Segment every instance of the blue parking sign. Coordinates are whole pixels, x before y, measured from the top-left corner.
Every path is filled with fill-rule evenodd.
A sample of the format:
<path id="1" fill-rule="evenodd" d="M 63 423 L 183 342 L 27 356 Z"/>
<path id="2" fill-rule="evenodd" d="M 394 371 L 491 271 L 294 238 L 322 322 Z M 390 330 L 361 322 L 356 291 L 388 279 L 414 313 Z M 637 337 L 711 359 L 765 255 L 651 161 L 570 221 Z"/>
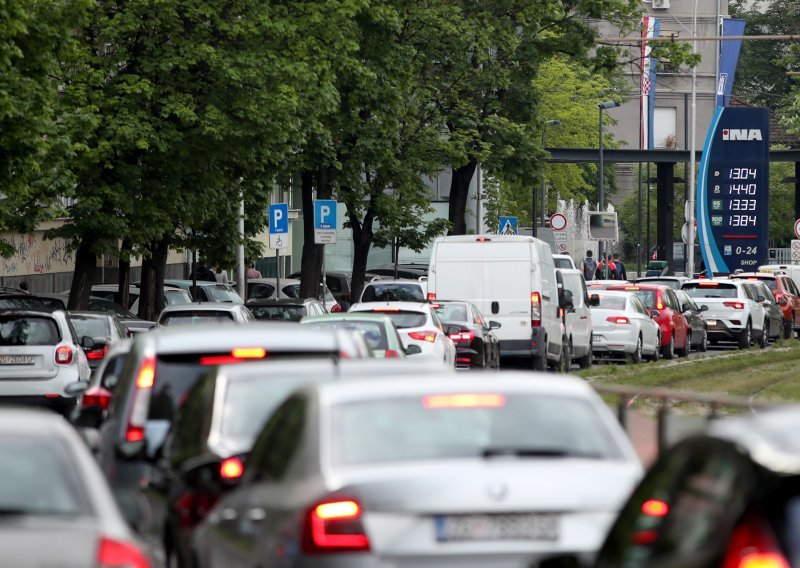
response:
<path id="1" fill-rule="evenodd" d="M 269 206 L 269 234 L 283 234 L 288 233 L 288 203 L 278 203 Z"/>
<path id="2" fill-rule="evenodd" d="M 337 202 L 334 200 L 314 200 L 314 228 L 315 244 L 336 244 L 337 217 Z"/>

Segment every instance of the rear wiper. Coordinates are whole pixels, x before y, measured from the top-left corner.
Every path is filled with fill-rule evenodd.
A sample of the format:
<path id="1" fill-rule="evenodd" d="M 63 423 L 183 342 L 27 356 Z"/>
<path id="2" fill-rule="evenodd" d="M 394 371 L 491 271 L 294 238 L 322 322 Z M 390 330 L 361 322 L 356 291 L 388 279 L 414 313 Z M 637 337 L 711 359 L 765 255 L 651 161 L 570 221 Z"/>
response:
<path id="1" fill-rule="evenodd" d="M 0 517 L 5 517 L 25 515 L 30 512 L 23 509 L 17 508 L 0 508 Z"/>
<path id="2" fill-rule="evenodd" d="M 603 457 L 598 454 L 575 452 L 554 448 L 525 448 L 503 447 L 490 447 L 481 450 L 481 456 L 485 458 L 510 456 L 511 457 L 555 457 L 553 458 L 564 457 L 597 458 Z"/>

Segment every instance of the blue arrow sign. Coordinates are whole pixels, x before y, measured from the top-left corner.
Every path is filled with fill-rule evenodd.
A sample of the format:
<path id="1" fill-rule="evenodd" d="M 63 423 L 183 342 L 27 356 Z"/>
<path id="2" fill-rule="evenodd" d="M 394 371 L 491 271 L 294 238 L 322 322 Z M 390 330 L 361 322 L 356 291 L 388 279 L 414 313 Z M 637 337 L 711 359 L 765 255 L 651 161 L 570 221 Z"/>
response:
<path id="1" fill-rule="evenodd" d="M 499 219 L 499 223 L 498 234 L 503 235 L 518 235 L 518 217 L 502 216 Z"/>
<path id="2" fill-rule="evenodd" d="M 269 234 L 284 234 L 288 233 L 289 222 L 288 215 L 288 204 L 283 203 L 269 205 Z"/>

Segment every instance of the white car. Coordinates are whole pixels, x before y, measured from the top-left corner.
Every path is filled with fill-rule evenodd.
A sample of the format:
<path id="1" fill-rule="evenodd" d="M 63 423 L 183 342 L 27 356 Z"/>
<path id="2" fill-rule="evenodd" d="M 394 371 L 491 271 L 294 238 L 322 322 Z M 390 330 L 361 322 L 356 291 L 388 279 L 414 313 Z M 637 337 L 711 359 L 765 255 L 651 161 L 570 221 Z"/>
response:
<path id="1" fill-rule="evenodd" d="M 706 320 L 708 338 L 713 343 L 720 341 L 735 341 L 740 349 L 750 347 L 755 339 L 760 339 L 766 327 L 767 316 L 764 308 L 759 302 L 760 296 L 757 296 L 744 280 L 716 279 L 699 279 L 685 282 L 682 288 L 701 308 L 705 304 L 709 309 L 702 314 Z"/>
<path id="2" fill-rule="evenodd" d="M 645 357 L 654 361 L 659 359 L 661 338 L 659 325 L 652 319 L 658 316 L 657 310 L 650 315 L 641 300 L 631 293 L 622 291 L 601 291 L 597 293 L 597 306 L 591 308 L 591 316 L 593 331 L 592 348 L 595 355 L 631 356 L 634 363 L 640 363 Z"/>
<path id="3" fill-rule="evenodd" d="M 359 302 L 363 303 L 370 302 L 398 301 L 407 302 L 425 301 L 427 298 L 427 281 L 423 280 L 399 279 L 383 279 L 373 281 L 365 284 L 360 297 Z"/>
<path id="4" fill-rule="evenodd" d="M 573 259 L 570 255 L 566 254 L 553 254 L 554 265 L 556 269 L 578 269 Z"/>
<path id="5" fill-rule="evenodd" d="M 276 294 L 277 278 L 260 278 L 247 280 L 247 301 L 255 299 L 276 299 Z M 281 278 L 280 283 L 281 289 L 280 298 L 300 299 L 300 279 L 295 279 Z M 335 313 L 341 311 L 341 308 L 326 284 L 325 289 L 324 303 L 325 308 L 328 313 Z"/>
<path id="6" fill-rule="evenodd" d="M 184 304 L 168 306 L 163 309 L 157 320 L 158 325 L 166 327 L 211 323 L 231 323 L 242 324 L 252 322 L 256 319 L 247 307 L 242 304 L 226 303 L 195 302 L 191 304 Z"/>
<path id="7" fill-rule="evenodd" d="M 406 347 L 417 345 L 423 352 L 418 356 L 443 360 L 447 366 L 455 366 L 456 349 L 454 343 L 443 330 L 443 326 L 431 304 L 411 302 L 370 302 L 355 304 L 350 307 L 349 312 L 366 312 L 383 314 L 389 317 L 395 325 Z"/>

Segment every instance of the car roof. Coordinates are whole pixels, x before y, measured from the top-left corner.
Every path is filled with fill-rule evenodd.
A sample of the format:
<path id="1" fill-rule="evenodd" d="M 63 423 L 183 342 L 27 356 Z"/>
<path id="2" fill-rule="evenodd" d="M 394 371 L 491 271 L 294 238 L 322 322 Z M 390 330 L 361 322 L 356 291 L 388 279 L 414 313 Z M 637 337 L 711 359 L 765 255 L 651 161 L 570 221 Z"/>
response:
<path id="1" fill-rule="evenodd" d="M 97 311 L 67 311 L 68 316 L 77 316 L 81 318 L 94 319 L 106 319 L 116 317 L 111 312 Z"/>
<path id="2" fill-rule="evenodd" d="M 571 274 L 583 274 L 583 271 L 577 268 L 556 268 L 556 270 L 562 273 Z M 563 256 L 568 256 L 566 255 L 560 255 Z M 554 255 L 555 259 L 556 255 Z"/>
<path id="3" fill-rule="evenodd" d="M 277 278 L 273 277 L 264 277 L 262 278 L 247 279 L 247 283 L 262 283 L 277 284 Z M 291 278 L 281 278 L 279 282 L 283 285 L 296 284 L 300 284 L 300 280 Z"/>
<path id="4" fill-rule="evenodd" d="M 372 321 L 380 323 L 384 323 L 391 320 L 387 315 L 379 313 L 373 313 L 365 311 L 358 311 L 354 312 L 343 312 L 304 317 L 300 323 L 309 323 L 330 321 L 358 320 L 363 321 Z"/>
<path id="5" fill-rule="evenodd" d="M 212 286 L 229 287 L 230 283 L 215 282 L 204 280 L 197 280 L 196 283 L 197 286 Z M 190 286 L 195 284 L 193 280 L 173 279 L 165 279 L 165 288 L 170 287 L 174 288 L 176 286 L 169 286 L 169 282 L 175 282 Z"/>
<path id="6" fill-rule="evenodd" d="M 204 311 L 220 311 L 235 312 L 241 304 L 226 302 L 191 302 L 193 303 L 179 304 L 174 304 L 163 308 L 161 314 L 175 312 L 189 311 L 193 312 Z"/>
<path id="7" fill-rule="evenodd" d="M 728 279 L 733 279 L 752 278 L 756 277 L 760 279 L 775 279 L 784 274 L 778 274 L 771 272 L 749 272 L 745 273 L 731 274 Z"/>
<path id="8" fill-rule="evenodd" d="M 319 303 L 319 301 L 314 298 L 280 298 L 276 299 L 262 298 L 257 298 L 247 301 L 245 305 L 258 307 L 269 306 L 279 306 L 283 305 L 296 306 L 302 306 L 306 302 L 312 301 Z"/>
<path id="9" fill-rule="evenodd" d="M 631 283 L 626 284 L 619 284 L 610 287 L 613 288 L 627 288 L 634 287 L 638 289 L 649 291 L 662 291 L 667 289 L 672 290 L 669 286 L 662 284 Z M 636 291 L 634 290 L 627 290 L 630 291 Z"/>
<path id="10" fill-rule="evenodd" d="M 366 283 L 365 282 L 365 286 L 378 286 L 389 285 L 399 283 L 409 283 L 417 285 L 421 285 L 421 281 L 415 279 L 405 278 L 388 278 L 386 279 L 378 280 Z"/>
<path id="11" fill-rule="evenodd" d="M 684 276 L 645 276 L 634 279 L 634 282 L 657 281 L 663 280 L 666 281 L 680 281 L 680 282 L 689 280 L 689 278 Z"/>
<path id="12" fill-rule="evenodd" d="M 380 312 L 383 309 L 389 308 L 391 309 L 396 308 L 401 311 L 421 311 L 425 312 L 431 309 L 431 304 L 424 302 L 385 301 L 387 302 L 376 301 L 378 302 L 365 302 L 353 304 L 350 308 L 350 312 L 363 311 L 376 311 Z"/>
<path id="13" fill-rule="evenodd" d="M 720 278 L 715 278 L 709 279 L 692 279 L 687 281 L 683 283 L 683 285 L 704 283 L 715 282 L 722 284 L 732 284 L 738 286 L 744 285 L 740 279 Z"/>

